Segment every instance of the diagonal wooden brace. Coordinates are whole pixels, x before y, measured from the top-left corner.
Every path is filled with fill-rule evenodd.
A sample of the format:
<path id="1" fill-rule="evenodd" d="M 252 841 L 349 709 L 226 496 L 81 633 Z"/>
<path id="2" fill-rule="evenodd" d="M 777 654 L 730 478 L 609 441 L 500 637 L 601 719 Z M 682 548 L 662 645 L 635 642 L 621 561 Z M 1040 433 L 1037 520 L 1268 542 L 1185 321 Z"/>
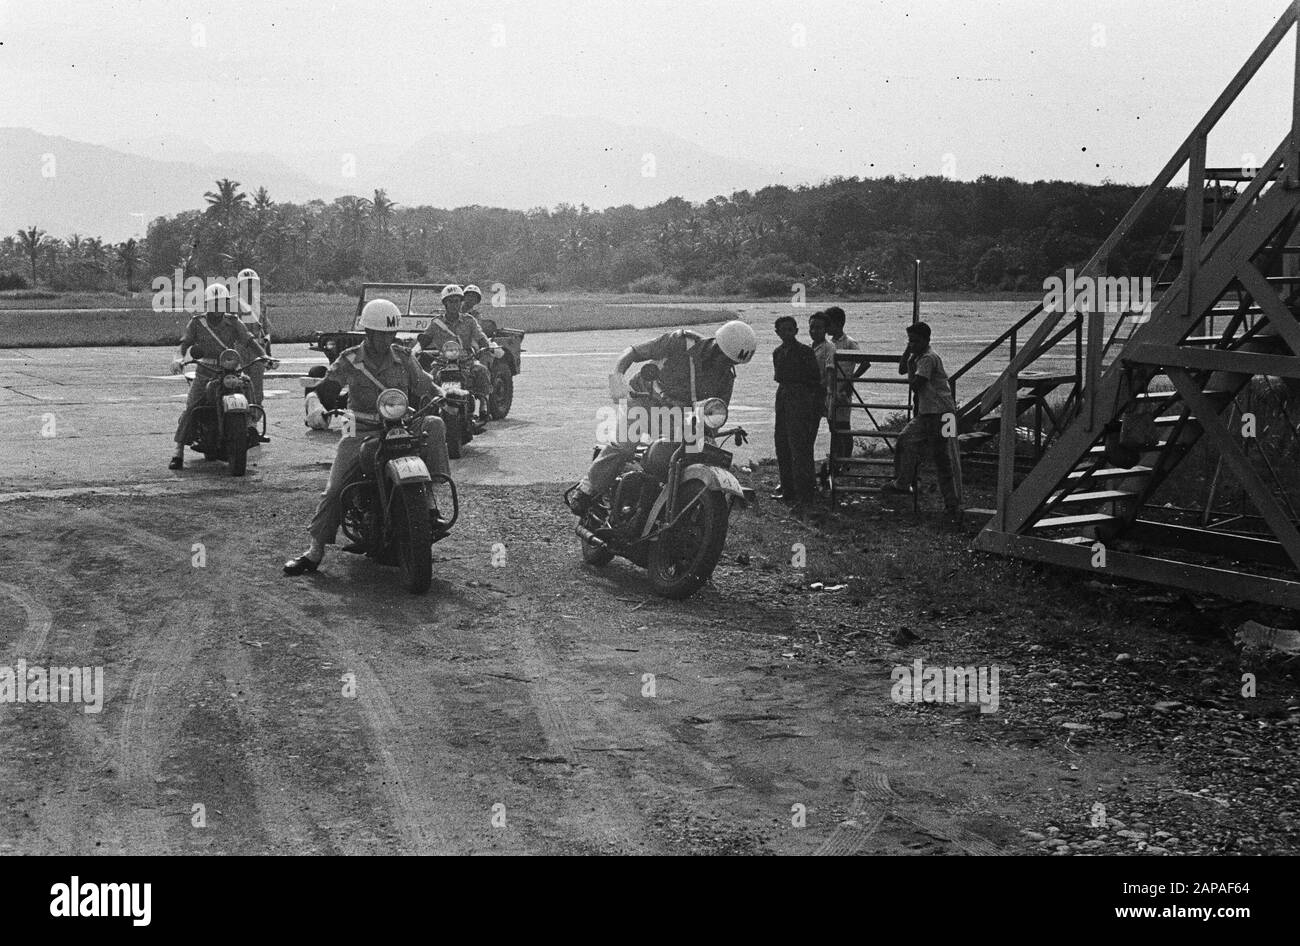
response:
<path id="1" fill-rule="evenodd" d="M 1221 457 L 1236 474 L 1243 488 L 1284 548 L 1293 565 L 1300 571 L 1300 535 L 1277 500 L 1252 466 L 1238 442 L 1223 426 L 1217 408 L 1201 393 L 1200 386 L 1186 369 L 1170 367 L 1167 371 L 1167 375 L 1203 429 L 1204 434 L 1219 451 Z"/>
<path id="2" fill-rule="evenodd" d="M 1291 311 L 1282 301 L 1267 280 L 1251 262 L 1243 261 L 1236 271 L 1237 278 L 1266 316 L 1270 324 L 1285 341 L 1293 354 L 1300 355 L 1300 325 Z"/>

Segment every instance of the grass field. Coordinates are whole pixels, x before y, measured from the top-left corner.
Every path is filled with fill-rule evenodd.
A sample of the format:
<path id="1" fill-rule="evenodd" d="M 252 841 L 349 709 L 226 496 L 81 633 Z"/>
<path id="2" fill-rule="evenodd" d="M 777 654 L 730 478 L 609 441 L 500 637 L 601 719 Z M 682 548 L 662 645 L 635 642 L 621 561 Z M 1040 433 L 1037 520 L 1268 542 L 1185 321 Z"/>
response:
<path id="1" fill-rule="evenodd" d="M 188 318 L 187 313 L 153 312 L 148 292 L 129 297 L 98 293 L 48 294 L 50 298 L 30 298 L 30 293 L 0 293 L 0 348 L 140 345 L 175 345 Z M 720 322 L 733 316 L 734 309 L 697 300 L 689 307 L 653 301 L 641 303 L 628 296 L 564 296 L 534 297 L 499 308 L 483 307 L 479 311 L 496 319 L 499 325 L 529 332 L 545 332 L 646 327 Z M 355 296 L 296 293 L 269 296 L 274 340 L 285 342 L 306 341 L 317 331 L 350 327 L 355 313 Z"/>

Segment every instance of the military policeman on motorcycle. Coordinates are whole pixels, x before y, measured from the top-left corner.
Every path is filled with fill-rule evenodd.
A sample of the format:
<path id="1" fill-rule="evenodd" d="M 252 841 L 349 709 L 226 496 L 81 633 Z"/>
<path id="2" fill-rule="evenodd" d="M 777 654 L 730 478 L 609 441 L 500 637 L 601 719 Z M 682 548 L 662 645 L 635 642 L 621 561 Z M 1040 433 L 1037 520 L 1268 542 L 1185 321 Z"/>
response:
<path id="1" fill-rule="evenodd" d="M 266 353 L 234 313 L 229 290 L 223 284 L 214 284 L 206 288 L 204 296 L 204 313 L 194 315 L 187 325 L 172 364 L 172 374 L 181 374 L 187 353 L 198 362 L 194 379 L 189 388 L 187 399 L 175 435 L 175 452 L 169 464 L 170 470 L 182 470 L 184 465 L 184 448 L 189 439 L 189 428 L 193 412 L 206 395 L 208 383 L 219 376 L 218 359 L 224 350 L 232 349 L 255 358 L 266 357 Z"/>
<path id="2" fill-rule="evenodd" d="M 336 408 L 342 387 L 348 387 L 348 405 L 353 419 L 345 428 L 330 472 L 328 483 L 309 526 L 311 544 L 305 553 L 285 563 L 284 574 L 293 575 L 316 571 L 325 554 L 325 547 L 335 542 L 342 515 L 340 499 L 344 487 L 361 473 L 361 444 L 365 438 L 382 430 L 382 420 L 376 402 L 380 391 L 391 387 L 405 392 L 411 405 L 416 408 L 429 398 L 441 396 L 442 391 L 432 377 L 422 369 L 410 350 L 395 342 L 401 316 L 398 306 L 385 298 L 369 301 L 362 310 L 359 327 L 365 330 L 365 342 L 342 352 L 329 368 L 323 380 L 313 389 L 327 411 Z M 430 472 L 450 475 L 445 423 L 438 416 L 425 416 L 417 433 L 423 433 L 422 457 Z M 430 519 L 437 524 L 441 519 L 430 491 Z"/>
<path id="3" fill-rule="evenodd" d="M 461 313 L 464 293 L 458 285 L 452 284 L 444 287 L 439 296 L 445 311 L 443 317 L 433 319 L 428 329 L 419 336 L 416 352 L 422 350 L 436 352 L 448 341 L 456 341 L 467 357 L 484 350 L 490 351 L 494 357 L 501 357 L 502 350 L 488 339 L 474 316 Z M 474 360 L 465 368 L 467 388 L 477 399 L 479 406 L 479 424 L 487 423 L 488 415 L 488 400 L 491 389 L 490 375 L 487 367 Z"/>
<path id="4" fill-rule="evenodd" d="M 271 351 L 271 328 L 269 318 L 261 299 L 260 277 L 252 268 L 245 268 L 239 272 L 236 278 L 236 293 L 240 320 L 269 357 Z M 263 401 L 265 366 L 263 362 L 251 361 L 247 369 L 252 389 L 251 402 L 261 408 Z M 250 427 L 250 444 L 271 442 L 257 427 Z"/>
<path id="5" fill-rule="evenodd" d="M 611 398 L 616 402 L 625 401 L 630 393 L 625 373 L 635 364 L 653 361 L 661 364 L 657 382 L 667 400 L 675 407 L 691 408 L 710 398 L 719 398 L 729 404 L 734 386 L 736 365 L 749 363 L 758 343 L 753 329 L 743 321 L 733 320 L 720 327 L 711 340 L 685 329 L 664 334 L 648 342 L 628 348 L 622 353 L 609 380 Z M 573 492 L 570 507 L 578 517 L 585 516 L 595 498 L 607 490 L 636 449 L 636 442 L 611 442 L 603 448 Z"/>

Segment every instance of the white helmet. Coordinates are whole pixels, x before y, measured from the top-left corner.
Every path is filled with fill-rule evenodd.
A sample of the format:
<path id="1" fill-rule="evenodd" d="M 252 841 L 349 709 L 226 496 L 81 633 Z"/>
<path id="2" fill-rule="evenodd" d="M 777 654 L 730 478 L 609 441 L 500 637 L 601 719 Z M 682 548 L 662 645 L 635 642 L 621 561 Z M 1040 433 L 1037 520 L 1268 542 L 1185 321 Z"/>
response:
<path id="1" fill-rule="evenodd" d="M 383 332 L 397 332 L 400 324 L 401 312 L 398 306 L 390 300 L 384 299 L 374 299 L 367 303 L 362 310 L 359 321 L 359 328 Z"/>
<path id="2" fill-rule="evenodd" d="M 451 297 L 463 298 L 463 292 L 460 286 L 455 284 L 449 284 L 444 287 L 440 294 L 440 301 L 444 301 Z"/>
<path id="3" fill-rule="evenodd" d="M 224 284 L 214 283 L 206 288 L 204 295 L 204 313 L 228 313 L 232 311 L 230 301 L 230 291 Z"/>
<path id="4" fill-rule="evenodd" d="M 236 279 L 236 289 L 238 297 L 239 308 L 242 313 L 260 315 L 260 277 L 252 268 L 245 268 L 238 273 Z"/>
<path id="5" fill-rule="evenodd" d="M 464 287 L 463 294 L 467 296 L 472 293 L 478 296 L 480 300 L 483 298 L 481 290 L 475 284 L 469 284 Z"/>
<path id="6" fill-rule="evenodd" d="M 746 364 L 751 360 L 756 350 L 757 340 L 754 330 L 744 321 L 734 320 L 724 324 L 716 331 L 714 339 L 722 353 L 734 362 L 740 364 Z"/>

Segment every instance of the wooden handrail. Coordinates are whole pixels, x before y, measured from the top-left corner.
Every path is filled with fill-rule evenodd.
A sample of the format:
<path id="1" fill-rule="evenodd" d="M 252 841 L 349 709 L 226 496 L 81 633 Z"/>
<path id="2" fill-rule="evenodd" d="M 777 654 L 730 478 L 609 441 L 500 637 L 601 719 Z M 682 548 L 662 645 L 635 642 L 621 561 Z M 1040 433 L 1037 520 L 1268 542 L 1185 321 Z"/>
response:
<path id="1" fill-rule="evenodd" d="M 1076 275 L 1076 279 L 1096 276 L 1105 266 L 1110 255 L 1147 211 L 1157 196 L 1171 181 L 1180 168 L 1189 162 L 1196 141 L 1208 135 L 1242 91 L 1254 77 L 1287 33 L 1300 19 L 1300 0 L 1291 0 L 1286 9 L 1267 34 L 1152 182 L 1142 193 L 1087 263 Z M 1064 311 L 1051 311 L 1005 370 L 1018 372 L 1040 355 L 1043 342 L 1064 315 Z M 995 382 L 986 389 L 980 400 L 980 413 L 986 413 L 1000 402 L 1002 384 Z"/>

